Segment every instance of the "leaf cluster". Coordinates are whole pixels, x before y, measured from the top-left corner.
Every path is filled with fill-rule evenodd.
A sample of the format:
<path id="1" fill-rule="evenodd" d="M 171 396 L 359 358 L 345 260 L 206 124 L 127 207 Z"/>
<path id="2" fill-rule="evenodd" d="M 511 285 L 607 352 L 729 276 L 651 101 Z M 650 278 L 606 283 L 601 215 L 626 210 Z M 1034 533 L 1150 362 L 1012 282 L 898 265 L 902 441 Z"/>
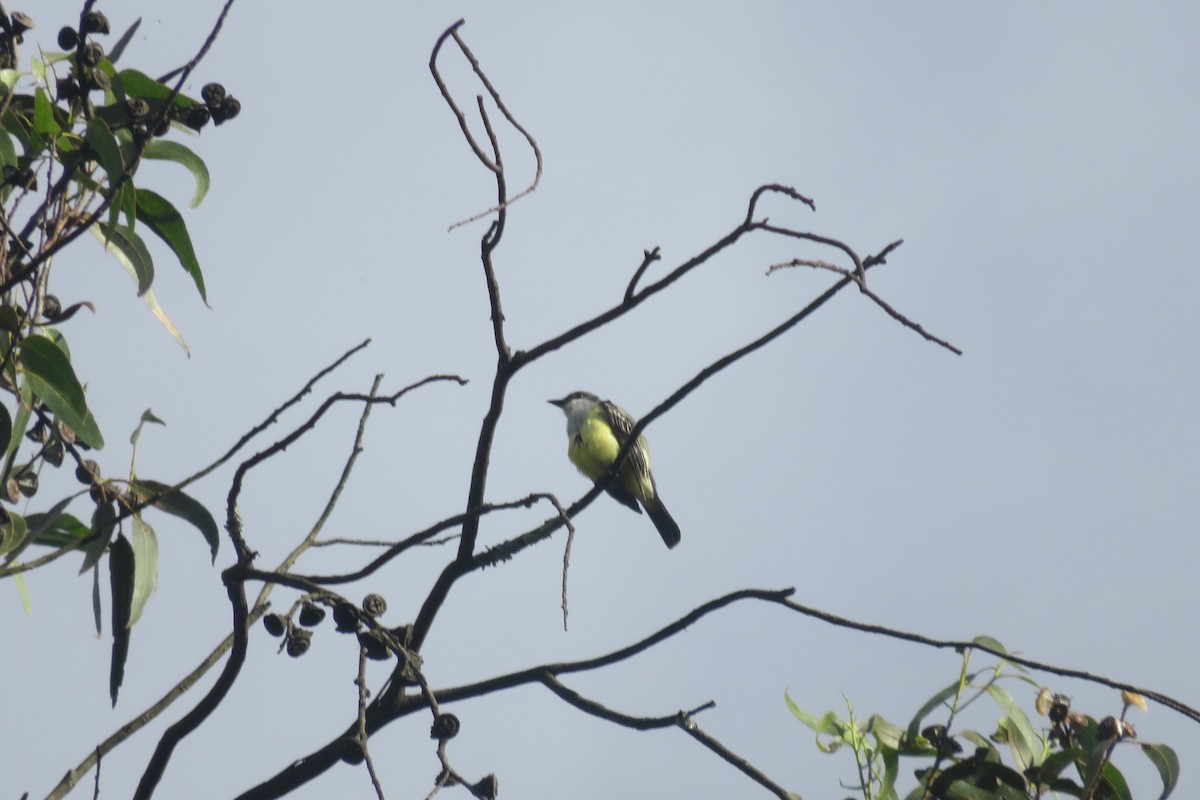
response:
<path id="1" fill-rule="evenodd" d="M 144 235 L 158 239 L 191 278 L 201 300 L 208 300 L 202 270 L 182 214 L 171 201 L 136 179 L 143 159 L 167 160 L 186 168 L 196 184 L 188 206 L 197 207 L 209 188 L 209 173 L 201 157 L 171 135 L 197 132 L 211 121 L 219 124 L 236 116 L 241 105 L 218 84 L 206 85 L 199 100 L 136 69 L 117 66 L 141 21 L 134 22 L 108 49 L 109 20 L 88 2 L 75 25 L 58 29 L 56 50 L 39 49 L 21 70 L 18 47 L 29 39 L 35 22 L 28 14 L 0 11 L 0 455 L 0 577 L 12 576 L 28 610 L 30 602 L 21 574 L 76 549 L 84 554 L 81 572 L 92 571 L 97 589 L 93 594 L 97 631 L 101 621 L 99 565 L 107 554 L 112 598 L 113 659 L 109 690 L 115 703 L 128 648 L 128 635 L 153 591 L 157 575 L 158 541 L 142 511 L 150 506 L 184 519 L 201 532 L 215 557 L 219 535 L 213 517 L 200 504 L 172 484 L 139 478 L 135 466 L 137 441 L 144 423 L 163 423 L 147 410 L 130 439 L 135 455 L 124 477 L 107 477 L 89 452 L 102 450 L 106 442 L 72 358 L 63 326 L 82 309 L 95 310 L 87 299 L 66 306 L 52 290 L 54 255 L 88 231 L 132 276 L 138 294 L 186 352 L 186 343 L 153 294 L 154 263 Z M 44 474 L 66 466 L 84 487 L 55 500 L 44 510 L 26 511 L 37 499 Z M 92 512 L 86 521 L 67 510 L 86 495 Z M 32 560 L 22 560 L 30 546 L 52 550 Z"/>
<path id="2" fill-rule="evenodd" d="M 847 747 L 854 755 L 857 774 L 856 786 L 865 800 L 1034 800 L 1046 796 L 1067 796 L 1091 800 L 1132 800 L 1134 795 L 1112 756 L 1118 747 L 1136 747 L 1156 767 L 1162 782 L 1161 800 L 1169 797 L 1179 779 L 1180 763 L 1175 751 L 1167 745 L 1139 742 L 1134 726 L 1124 719 L 1131 706 L 1145 709 L 1145 699 L 1125 691 L 1121 716 L 1099 719 L 1070 709 L 1070 698 L 1038 686 L 1019 665 L 1001 659 L 991 668 L 969 672 L 971 649 L 964 649 L 959 678 L 930 697 L 903 728 L 875 714 L 864 720 L 855 717 L 853 706 L 847 700 L 848 719 L 830 711 L 818 718 L 801 709 L 789 695 L 785 699 L 793 715 L 817 734 L 816 745 L 822 752 L 833 753 Z M 990 735 L 969 728 L 955 729 L 955 718 L 984 696 L 992 700 L 1001 713 Z M 1014 681 L 1036 688 L 1035 709 L 1050 725 L 1037 727 L 1003 683 Z M 917 761 L 915 786 L 902 795 L 898 785 L 901 757 Z M 978 637 L 975 641 L 993 651 L 1008 652 L 991 637 Z M 945 721 L 930 722 L 938 712 Z"/>

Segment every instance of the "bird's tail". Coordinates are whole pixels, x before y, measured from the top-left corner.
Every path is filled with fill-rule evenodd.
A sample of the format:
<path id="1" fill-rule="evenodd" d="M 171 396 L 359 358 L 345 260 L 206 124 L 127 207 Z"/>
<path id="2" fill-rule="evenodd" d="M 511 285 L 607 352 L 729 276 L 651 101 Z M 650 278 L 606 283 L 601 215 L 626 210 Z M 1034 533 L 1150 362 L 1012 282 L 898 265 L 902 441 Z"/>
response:
<path id="1" fill-rule="evenodd" d="M 673 548 L 681 542 L 681 532 L 679 527 L 660 500 L 656 497 L 651 501 L 643 503 L 646 513 L 655 526 L 664 542 L 668 548 Z"/>

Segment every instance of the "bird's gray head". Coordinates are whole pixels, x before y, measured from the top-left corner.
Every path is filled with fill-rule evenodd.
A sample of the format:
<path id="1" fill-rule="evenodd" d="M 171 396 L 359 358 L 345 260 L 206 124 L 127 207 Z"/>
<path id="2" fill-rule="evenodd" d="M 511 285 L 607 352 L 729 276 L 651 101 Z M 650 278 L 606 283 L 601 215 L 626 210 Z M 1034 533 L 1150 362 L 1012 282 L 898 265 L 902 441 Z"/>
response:
<path id="1" fill-rule="evenodd" d="M 562 410 L 569 420 L 584 415 L 601 402 L 597 396 L 591 393 L 582 391 L 576 391 L 559 400 L 550 400 L 549 403 L 558 407 Z"/>

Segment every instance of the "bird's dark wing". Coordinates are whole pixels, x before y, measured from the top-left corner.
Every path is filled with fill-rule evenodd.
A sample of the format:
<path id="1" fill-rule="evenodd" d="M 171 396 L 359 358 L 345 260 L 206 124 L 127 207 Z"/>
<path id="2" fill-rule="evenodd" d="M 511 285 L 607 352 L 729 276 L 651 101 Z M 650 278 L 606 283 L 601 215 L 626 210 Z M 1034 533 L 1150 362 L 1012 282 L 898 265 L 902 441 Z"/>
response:
<path id="1" fill-rule="evenodd" d="M 601 408 L 620 445 L 624 447 L 637 421 L 626 411 L 610 401 L 601 401 Z M 649 474 L 648 451 L 644 438 L 638 437 L 642 440 L 630 450 L 625 463 L 627 468 L 631 468 L 643 484 L 649 484 L 653 481 Z"/>

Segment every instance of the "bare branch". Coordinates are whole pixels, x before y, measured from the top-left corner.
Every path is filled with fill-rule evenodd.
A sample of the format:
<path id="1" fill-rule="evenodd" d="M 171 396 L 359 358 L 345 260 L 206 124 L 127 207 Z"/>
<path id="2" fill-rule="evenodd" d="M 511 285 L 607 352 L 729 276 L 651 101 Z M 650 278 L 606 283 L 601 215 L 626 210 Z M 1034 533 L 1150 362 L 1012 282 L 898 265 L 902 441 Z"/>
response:
<path id="1" fill-rule="evenodd" d="M 473 53 L 460 36 L 458 29 L 465 24 L 465 20 L 460 18 L 441 35 L 435 44 L 429 63 L 431 73 L 444 99 L 456 117 L 461 131 L 475 155 L 485 167 L 498 175 L 503 172 L 493 131 L 489 131 L 495 157 L 489 157 L 470 131 L 465 115 L 455 102 L 437 66 L 437 58 L 446 39 L 453 37 L 492 99 L 505 118 L 525 139 L 534 153 L 536 165 L 535 176 L 531 184 L 511 198 L 501 197 L 496 205 L 451 225 L 449 231 L 503 210 L 538 188 L 543 170 L 543 158 L 536 140 L 508 109 Z M 489 125 L 483 110 L 482 98 L 478 98 L 478 103 L 485 125 Z"/>
<path id="2" fill-rule="evenodd" d="M 680 728 L 728 763 L 734 766 L 757 783 L 770 791 L 782 800 L 797 800 L 798 796 L 788 791 L 772 781 L 762 772 L 747 761 L 730 750 L 718 740 L 705 732 L 696 724 L 691 715 L 681 712 L 677 718 L 677 723 Z"/>
<path id="3" fill-rule="evenodd" d="M 644 251 L 644 256 L 642 262 L 635 272 L 628 285 L 625 293 L 623 302 L 626 304 L 630 303 L 634 296 L 638 282 L 651 264 L 657 261 L 661 260 L 660 248 L 656 245 L 653 249 Z"/>

